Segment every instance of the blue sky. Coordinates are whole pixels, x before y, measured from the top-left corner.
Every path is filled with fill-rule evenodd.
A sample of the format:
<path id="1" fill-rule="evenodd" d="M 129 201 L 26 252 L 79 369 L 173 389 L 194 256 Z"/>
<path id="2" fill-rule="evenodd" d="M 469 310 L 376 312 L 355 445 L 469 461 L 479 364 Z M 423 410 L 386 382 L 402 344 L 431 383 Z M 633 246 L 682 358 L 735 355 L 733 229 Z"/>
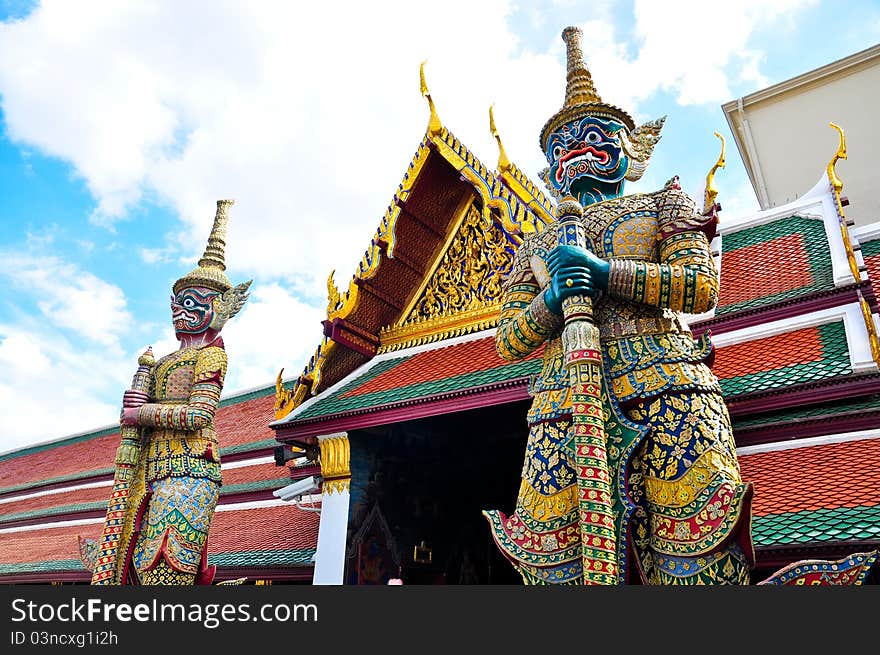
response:
<path id="1" fill-rule="evenodd" d="M 161 355 L 176 347 L 170 328 L 168 297 L 172 282 L 188 270 L 202 250 L 218 197 L 235 197 L 229 229 L 228 272 L 233 282 L 255 279 L 248 307 L 223 331 L 231 364 L 226 393 L 271 382 L 281 366 L 289 376 L 298 372 L 319 341 L 325 304 L 325 278 L 332 268 L 343 288 L 370 239 L 424 131 L 428 113 L 418 91 L 418 64 L 426 58 L 429 84 L 442 121 L 488 165 L 498 156 L 487 128 L 487 109 L 494 101 L 497 124 L 511 158 L 532 174 L 543 165 L 536 141 L 540 126 L 561 104 L 564 87 L 562 28 L 572 23 L 585 27 L 584 49 L 599 92 L 643 121 L 666 114 L 667 123 L 645 179 L 630 190 L 651 190 L 676 173 L 687 191 L 700 196 L 706 171 L 718 155 L 714 129 L 728 137 L 728 167 L 716 178 L 728 216 L 756 209 L 756 202 L 719 105 L 880 42 L 880 4 L 863 0 L 848 3 L 791 1 L 775 2 L 449 2 L 438 12 L 436 3 L 325 3 L 322 7 L 236 2 L 0 2 L 0 393 L 0 451 L 113 423 L 139 351 L 151 343 Z"/>

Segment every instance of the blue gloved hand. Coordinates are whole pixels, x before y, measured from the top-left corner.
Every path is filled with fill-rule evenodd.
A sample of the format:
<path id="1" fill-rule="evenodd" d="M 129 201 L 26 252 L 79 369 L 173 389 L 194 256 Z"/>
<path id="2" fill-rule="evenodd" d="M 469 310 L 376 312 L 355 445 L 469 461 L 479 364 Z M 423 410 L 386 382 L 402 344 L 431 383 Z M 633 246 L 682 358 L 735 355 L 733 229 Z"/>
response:
<path id="1" fill-rule="evenodd" d="M 593 295 L 595 291 L 592 284 L 589 268 L 582 266 L 569 266 L 557 270 L 546 289 L 544 295 L 544 301 L 550 311 L 558 315 L 563 315 L 562 303 L 564 299 L 578 295 Z"/>
<path id="2" fill-rule="evenodd" d="M 545 261 L 551 275 L 562 269 L 574 266 L 586 267 L 591 275 L 592 284 L 595 289 L 607 290 L 610 266 L 608 262 L 601 259 L 587 249 L 576 246 L 566 245 L 560 245 L 548 254 Z"/>

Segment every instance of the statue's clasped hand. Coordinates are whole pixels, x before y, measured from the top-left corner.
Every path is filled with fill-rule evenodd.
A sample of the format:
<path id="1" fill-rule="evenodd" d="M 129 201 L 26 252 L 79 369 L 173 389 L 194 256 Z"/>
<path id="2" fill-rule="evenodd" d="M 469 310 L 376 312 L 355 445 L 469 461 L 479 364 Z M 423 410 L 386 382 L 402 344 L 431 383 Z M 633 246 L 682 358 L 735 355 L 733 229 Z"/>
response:
<path id="1" fill-rule="evenodd" d="M 148 403 L 150 399 L 148 394 L 146 392 L 134 390 L 128 390 L 124 392 L 123 399 L 123 408 L 134 408 L 139 407 L 144 404 Z"/>
<path id="2" fill-rule="evenodd" d="M 576 246 L 563 245 L 555 248 L 545 259 L 548 269 L 552 277 L 545 293 L 545 303 L 552 312 L 562 315 L 562 303 L 565 298 L 581 295 L 586 295 L 594 299 L 600 290 L 607 290 L 609 264 L 586 249 Z"/>
<path id="3" fill-rule="evenodd" d="M 121 415 L 122 425 L 131 426 L 137 425 L 138 408 L 150 401 L 149 395 L 145 392 L 133 390 L 127 390 L 123 396 L 123 407 Z"/>

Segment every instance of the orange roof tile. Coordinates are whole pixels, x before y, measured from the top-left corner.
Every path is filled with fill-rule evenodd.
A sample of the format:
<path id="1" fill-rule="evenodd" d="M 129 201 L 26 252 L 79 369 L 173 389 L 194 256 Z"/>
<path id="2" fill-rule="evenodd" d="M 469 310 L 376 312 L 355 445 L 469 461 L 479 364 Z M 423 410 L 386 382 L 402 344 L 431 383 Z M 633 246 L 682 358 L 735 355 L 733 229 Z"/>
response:
<path id="1" fill-rule="evenodd" d="M 755 516 L 799 511 L 880 505 L 880 438 L 750 454 L 739 457 L 743 479 L 754 483 L 755 495 L 753 506 Z"/>
<path id="2" fill-rule="evenodd" d="M 793 365 L 823 361 L 823 346 L 818 328 L 811 327 L 760 339 L 718 348 L 712 370 L 719 379 L 724 379 L 767 371 Z"/>
<path id="3" fill-rule="evenodd" d="M 795 233 L 723 253 L 722 258 L 722 282 L 720 288 L 718 305 L 722 307 L 761 297 L 801 288 L 812 284 L 814 280 L 809 268 L 809 263 L 802 233 Z"/>

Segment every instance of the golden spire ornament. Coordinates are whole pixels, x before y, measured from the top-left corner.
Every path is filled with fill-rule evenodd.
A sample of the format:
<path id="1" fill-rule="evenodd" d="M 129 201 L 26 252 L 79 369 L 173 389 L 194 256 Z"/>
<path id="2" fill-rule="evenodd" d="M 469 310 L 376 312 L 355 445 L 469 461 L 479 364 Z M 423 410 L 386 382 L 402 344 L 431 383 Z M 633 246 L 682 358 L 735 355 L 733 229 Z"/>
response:
<path id="1" fill-rule="evenodd" d="M 589 115 L 616 120 L 624 125 L 629 132 L 635 131 L 635 123 L 629 114 L 618 107 L 603 102 L 596 89 L 590 72 L 585 63 L 581 46 L 582 30 L 576 27 L 568 27 L 561 33 L 567 49 L 567 64 L 566 89 L 563 107 L 546 122 L 541 131 L 539 139 L 541 150 L 545 151 L 550 135 L 566 123 Z"/>
<path id="2" fill-rule="evenodd" d="M 217 209 L 205 251 L 196 268 L 175 282 L 173 290 L 176 295 L 183 288 L 195 286 L 203 286 L 222 293 L 229 290 L 233 286 L 225 274 L 225 255 L 226 237 L 229 209 L 236 201 L 229 199 L 222 199 L 217 201 Z"/>

